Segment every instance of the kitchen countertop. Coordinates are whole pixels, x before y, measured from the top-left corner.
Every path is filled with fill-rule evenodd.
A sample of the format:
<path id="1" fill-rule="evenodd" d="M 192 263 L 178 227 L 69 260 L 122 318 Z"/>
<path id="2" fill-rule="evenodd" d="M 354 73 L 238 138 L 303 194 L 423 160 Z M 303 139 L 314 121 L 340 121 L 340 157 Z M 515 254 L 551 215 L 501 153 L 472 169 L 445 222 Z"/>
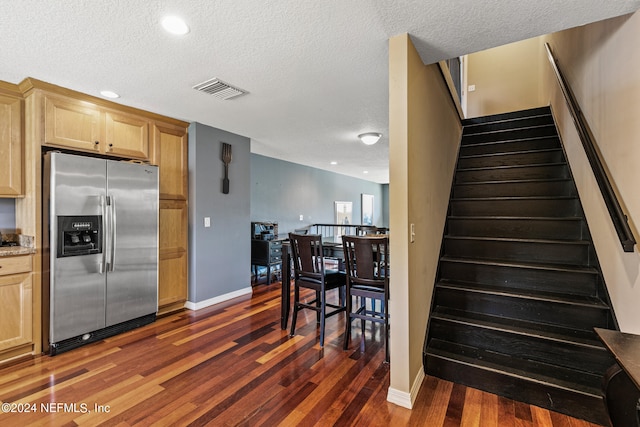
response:
<path id="1" fill-rule="evenodd" d="M 14 242 L 18 244 L 15 246 L 0 246 L 0 257 L 13 256 L 27 255 L 34 254 L 36 251 L 33 237 L 19 234 L 2 234 L 4 242 Z"/>

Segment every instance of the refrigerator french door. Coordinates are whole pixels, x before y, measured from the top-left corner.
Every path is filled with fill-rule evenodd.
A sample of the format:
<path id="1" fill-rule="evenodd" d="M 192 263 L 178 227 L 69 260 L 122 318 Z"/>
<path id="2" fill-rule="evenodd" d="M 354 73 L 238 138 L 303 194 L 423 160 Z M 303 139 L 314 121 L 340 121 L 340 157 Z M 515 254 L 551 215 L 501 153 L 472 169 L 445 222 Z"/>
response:
<path id="1" fill-rule="evenodd" d="M 49 234 L 48 246 L 49 250 L 48 288 L 44 291 L 48 299 L 48 334 L 49 354 L 55 354 L 154 321 L 157 310 L 158 232 L 158 169 L 154 166 L 54 152 L 45 154 L 45 195 L 47 195 Z"/>

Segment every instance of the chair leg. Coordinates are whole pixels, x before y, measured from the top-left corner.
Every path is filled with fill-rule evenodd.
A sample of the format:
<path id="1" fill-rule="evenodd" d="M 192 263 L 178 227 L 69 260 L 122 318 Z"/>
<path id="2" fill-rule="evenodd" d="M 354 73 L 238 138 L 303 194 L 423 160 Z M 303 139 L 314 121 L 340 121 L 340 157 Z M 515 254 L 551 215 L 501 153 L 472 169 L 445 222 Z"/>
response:
<path id="1" fill-rule="evenodd" d="M 293 307 L 292 320 L 291 327 L 290 336 L 293 337 L 295 333 L 295 329 L 297 317 L 299 306 L 298 307 L 299 299 L 299 289 L 298 287 L 294 285 L 294 296 Z"/>
<path id="2" fill-rule="evenodd" d="M 321 312 L 319 313 L 320 317 L 320 347 L 323 348 L 324 344 L 325 327 L 326 301 L 326 293 L 324 292 L 320 292 L 320 304 Z"/>
<path id="3" fill-rule="evenodd" d="M 322 300 L 320 291 L 316 291 L 316 306 L 319 310 L 316 310 L 316 319 L 317 323 L 321 323 L 321 312 L 323 313 L 324 311 L 321 306 Z"/>
<path id="4" fill-rule="evenodd" d="M 347 296 L 345 301 L 346 305 L 345 328 L 343 347 L 344 350 L 348 350 L 349 341 L 350 341 L 351 324 L 352 296 Z"/>

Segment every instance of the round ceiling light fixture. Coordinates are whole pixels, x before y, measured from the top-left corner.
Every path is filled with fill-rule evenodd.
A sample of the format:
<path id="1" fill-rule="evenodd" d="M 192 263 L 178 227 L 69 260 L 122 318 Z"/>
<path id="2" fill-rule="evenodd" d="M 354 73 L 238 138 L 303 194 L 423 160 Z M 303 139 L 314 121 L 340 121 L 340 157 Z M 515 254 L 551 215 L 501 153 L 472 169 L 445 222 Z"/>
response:
<path id="1" fill-rule="evenodd" d="M 100 92 L 101 95 L 107 98 L 115 99 L 120 97 L 118 94 L 112 91 L 106 90 L 104 90 Z"/>
<path id="2" fill-rule="evenodd" d="M 369 133 L 365 133 L 358 135 L 358 137 L 364 144 L 368 145 L 372 145 L 378 142 L 382 135 L 381 133 L 373 132 L 367 132 Z"/>
<path id="3" fill-rule="evenodd" d="M 173 34 L 180 35 L 184 35 L 189 33 L 190 29 L 183 19 L 176 16 L 168 16 L 163 18 L 161 22 L 162 25 L 165 30 Z"/>

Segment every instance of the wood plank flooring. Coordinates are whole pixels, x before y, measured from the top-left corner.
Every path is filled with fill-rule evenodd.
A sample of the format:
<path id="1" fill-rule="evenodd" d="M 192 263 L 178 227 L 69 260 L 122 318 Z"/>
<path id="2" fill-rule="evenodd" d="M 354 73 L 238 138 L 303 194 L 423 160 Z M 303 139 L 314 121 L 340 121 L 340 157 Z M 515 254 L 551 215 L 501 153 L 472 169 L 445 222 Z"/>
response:
<path id="1" fill-rule="evenodd" d="M 439 426 L 495 426 L 594 427 L 590 423 L 432 377 L 424 379 L 413 411 L 386 402 L 390 365 L 385 364 L 379 325 L 367 326 L 365 353 L 359 351 L 360 329 L 354 325 L 350 350 L 342 351 L 343 319 L 339 316 L 328 319 L 325 349 L 319 349 L 314 313 L 300 313 L 296 334 L 292 339 L 279 326 L 279 288 L 277 284 L 256 286 L 252 295 L 195 312 L 186 311 L 159 319 L 153 324 L 52 357 L 38 356 L 0 368 L 0 401 L 6 404 L 0 412 L 0 426 L 132 426 L 208 425 L 221 426 Z"/>

